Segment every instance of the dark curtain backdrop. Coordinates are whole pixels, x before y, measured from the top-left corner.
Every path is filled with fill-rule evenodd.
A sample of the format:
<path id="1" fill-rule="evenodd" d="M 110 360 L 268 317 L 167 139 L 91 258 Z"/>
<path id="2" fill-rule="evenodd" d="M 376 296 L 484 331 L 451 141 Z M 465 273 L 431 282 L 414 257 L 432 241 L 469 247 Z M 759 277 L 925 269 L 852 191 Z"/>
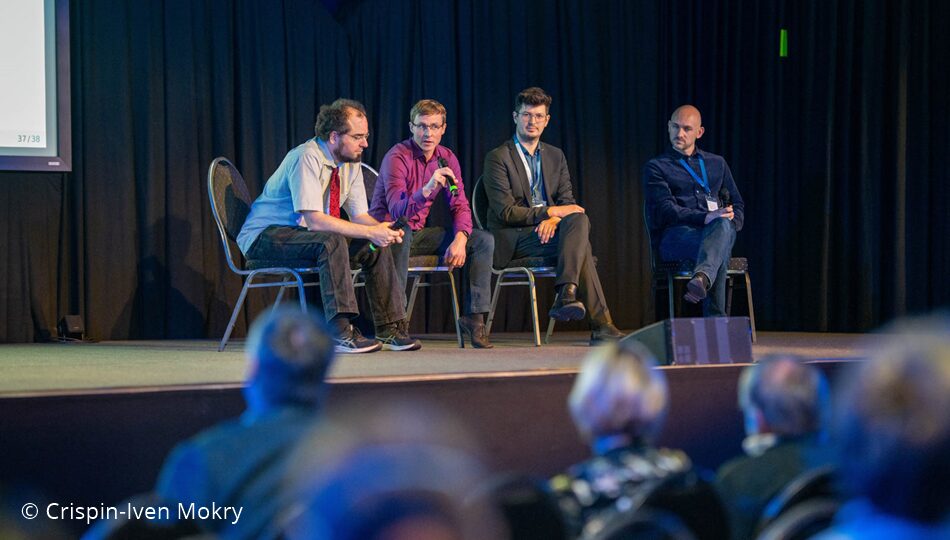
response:
<path id="1" fill-rule="evenodd" d="M 362 100 L 369 110 L 373 138 L 366 161 L 376 166 L 389 146 L 408 136 L 408 109 L 418 98 L 433 97 L 447 105 L 449 126 L 444 142 L 458 153 L 470 192 L 486 152 L 512 135 L 511 107 L 515 93 L 528 85 L 542 85 L 555 99 L 545 141 L 565 149 L 579 199 L 592 218 L 594 249 L 614 317 L 622 328 L 635 328 L 653 320 L 647 245 L 641 214 L 640 167 L 666 146 L 664 124 L 674 106 L 690 101 L 702 109 L 706 132 L 700 146 L 727 157 L 747 203 L 746 229 L 740 234 L 735 253 L 750 258 L 758 321 L 761 329 L 864 331 L 902 314 L 926 311 L 950 303 L 943 281 L 950 271 L 950 190 L 941 134 L 949 117 L 950 63 L 938 26 L 950 16 L 948 4 L 934 0 L 742 1 L 472 0 L 350 1 L 332 17 L 318 0 L 251 1 L 175 0 L 136 3 L 91 0 L 72 4 L 74 172 L 67 174 L 0 173 L 0 342 L 43 340 L 64 313 L 82 313 L 89 335 L 98 339 L 216 337 L 221 334 L 241 283 L 224 266 L 208 205 L 205 172 L 215 155 L 232 157 L 256 193 L 288 149 L 310 136 L 317 106 L 343 95 Z M 435 292 L 419 299 L 413 331 L 449 330 L 446 298 Z M 508 290 L 498 329 L 523 331 L 529 327 L 524 295 Z M 790 57 L 778 58 L 778 28 L 789 28 Z M 246 313 L 255 316 L 272 297 L 263 293 L 252 297 Z M 542 286 L 542 303 L 552 300 L 549 286 Z"/>

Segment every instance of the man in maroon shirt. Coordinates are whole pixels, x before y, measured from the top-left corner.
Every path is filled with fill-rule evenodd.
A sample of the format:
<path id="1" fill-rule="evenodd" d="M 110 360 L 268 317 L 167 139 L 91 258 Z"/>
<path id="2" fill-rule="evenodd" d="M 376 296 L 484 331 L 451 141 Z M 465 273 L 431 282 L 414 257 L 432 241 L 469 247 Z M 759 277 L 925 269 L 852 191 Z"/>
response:
<path id="1" fill-rule="evenodd" d="M 462 269 L 464 288 L 464 314 L 460 319 L 460 326 L 475 348 L 492 348 L 486 333 L 484 319 L 490 307 L 490 285 L 494 243 L 492 235 L 482 230 L 473 230 L 470 206 L 466 197 L 458 160 L 451 150 L 439 145 L 446 128 L 446 108 L 436 100 L 422 99 L 411 108 L 409 126 L 412 137 L 394 145 L 384 156 L 370 206 L 370 215 L 392 221 L 405 217 L 409 223 L 402 243 L 390 246 L 398 275 L 405 288 L 409 256 L 440 255 L 445 266 Z M 427 220 L 432 203 L 441 192 L 447 200 L 452 218 L 452 226 L 428 226 Z"/>

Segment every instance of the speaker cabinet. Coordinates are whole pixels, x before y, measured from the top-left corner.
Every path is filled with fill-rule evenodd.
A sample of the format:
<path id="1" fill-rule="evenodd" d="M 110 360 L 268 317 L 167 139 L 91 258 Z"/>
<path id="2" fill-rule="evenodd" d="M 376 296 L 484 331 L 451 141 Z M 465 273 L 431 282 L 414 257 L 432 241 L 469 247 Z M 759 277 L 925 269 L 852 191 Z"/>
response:
<path id="1" fill-rule="evenodd" d="M 669 319 L 646 326 L 628 335 L 623 339 L 638 341 L 648 348 L 656 357 L 660 364 L 673 365 L 747 363 L 753 362 L 750 321 L 748 317 L 709 317 L 707 318 L 681 318 Z"/>

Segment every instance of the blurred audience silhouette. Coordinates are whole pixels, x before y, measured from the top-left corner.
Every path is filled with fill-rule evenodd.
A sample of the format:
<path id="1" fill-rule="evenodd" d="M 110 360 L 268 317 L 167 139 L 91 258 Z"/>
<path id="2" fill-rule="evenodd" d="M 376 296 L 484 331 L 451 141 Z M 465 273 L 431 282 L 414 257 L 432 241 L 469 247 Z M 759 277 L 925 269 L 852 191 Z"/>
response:
<path id="1" fill-rule="evenodd" d="M 696 525 L 698 521 L 708 519 L 706 525 L 712 539 L 724 536 L 725 517 L 711 488 L 696 478 L 689 458 L 682 451 L 655 447 L 653 441 L 662 426 L 668 407 L 668 393 L 666 379 L 650 352 L 637 342 L 628 341 L 609 345 L 591 352 L 583 364 L 568 399 L 570 413 L 581 436 L 590 446 L 595 457 L 570 467 L 567 472 L 551 479 L 550 484 L 559 500 L 562 511 L 575 534 L 593 535 L 615 518 L 615 514 L 636 511 L 642 506 L 688 507 L 701 499 L 707 507 L 700 510 L 703 515 L 696 515 L 691 508 L 682 517 Z"/>
<path id="2" fill-rule="evenodd" d="M 925 540 L 950 539 L 950 320 L 944 319 L 909 321 L 889 330 L 895 333 L 887 338 L 888 344 L 868 361 L 860 363 L 848 374 L 837 398 L 832 429 L 837 449 L 839 469 L 845 489 L 853 498 L 837 515 L 833 527 L 818 536 L 821 540 L 880 539 Z"/>
<path id="3" fill-rule="evenodd" d="M 178 445 L 167 459 L 159 476 L 156 492 L 160 499 L 170 504 L 240 508 L 243 512 L 235 523 L 234 511 L 224 519 L 198 520 L 201 530 L 212 532 L 223 538 L 259 538 L 277 513 L 291 503 L 293 492 L 285 488 L 287 463 L 297 442 L 311 429 L 318 418 L 325 392 L 324 380 L 334 358 L 334 343 L 331 335 L 318 318 L 294 309 L 279 309 L 259 317 L 251 327 L 246 348 L 248 367 L 248 383 L 244 390 L 247 408 L 242 416 L 209 429 Z"/>
<path id="4" fill-rule="evenodd" d="M 735 458 L 720 467 L 715 482 L 730 516 L 731 535 L 734 540 L 745 540 L 754 537 L 756 525 L 767 503 L 790 482 L 803 472 L 829 463 L 831 458 L 824 430 L 824 417 L 829 405 L 829 388 L 826 379 L 817 368 L 794 356 L 770 356 L 743 370 L 739 380 L 738 398 L 747 436 L 742 445 L 747 455 Z"/>
<path id="5" fill-rule="evenodd" d="M 285 511 L 273 524 L 274 532 L 290 540 L 466 540 L 506 538 L 507 534 L 497 511 L 483 500 L 474 500 L 469 496 L 487 474 L 474 439 L 456 419 L 431 406 L 407 402 L 379 403 L 356 401 L 338 409 L 300 443 L 292 465 L 293 477 L 305 479 L 298 503 Z"/>

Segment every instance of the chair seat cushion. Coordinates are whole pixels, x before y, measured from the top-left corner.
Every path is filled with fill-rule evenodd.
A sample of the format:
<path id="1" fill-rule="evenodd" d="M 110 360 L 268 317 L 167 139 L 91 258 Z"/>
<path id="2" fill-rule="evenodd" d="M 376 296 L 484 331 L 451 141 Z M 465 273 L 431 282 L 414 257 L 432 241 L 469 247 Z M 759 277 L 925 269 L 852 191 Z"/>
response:
<path id="1" fill-rule="evenodd" d="M 316 261 L 310 260 L 277 260 L 255 259 L 248 259 L 245 263 L 245 269 L 250 270 L 255 270 L 267 268 L 283 268 L 302 269 L 315 268 L 317 265 Z"/>
<path id="2" fill-rule="evenodd" d="M 441 258 L 437 255 L 421 255 L 417 256 L 413 256 L 409 257 L 408 264 L 408 268 L 429 267 L 437 267 L 441 266 Z"/>
<path id="3" fill-rule="evenodd" d="M 660 274 L 670 273 L 677 274 L 691 274 L 696 263 L 692 261 L 662 261 L 656 263 L 655 273 Z M 728 267 L 728 271 L 733 272 L 744 272 L 748 270 L 748 263 L 746 258 L 742 257 L 734 257 L 729 260 Z"/>
<path id="4" fill-rule="evenodd" d="M 529 257 L 523 257 L 525 258 L 512 259 L 505 268 L 524 267 L 528 268 L 541 267 L 552 267 L 557 265 L 557 258 Z"/>

